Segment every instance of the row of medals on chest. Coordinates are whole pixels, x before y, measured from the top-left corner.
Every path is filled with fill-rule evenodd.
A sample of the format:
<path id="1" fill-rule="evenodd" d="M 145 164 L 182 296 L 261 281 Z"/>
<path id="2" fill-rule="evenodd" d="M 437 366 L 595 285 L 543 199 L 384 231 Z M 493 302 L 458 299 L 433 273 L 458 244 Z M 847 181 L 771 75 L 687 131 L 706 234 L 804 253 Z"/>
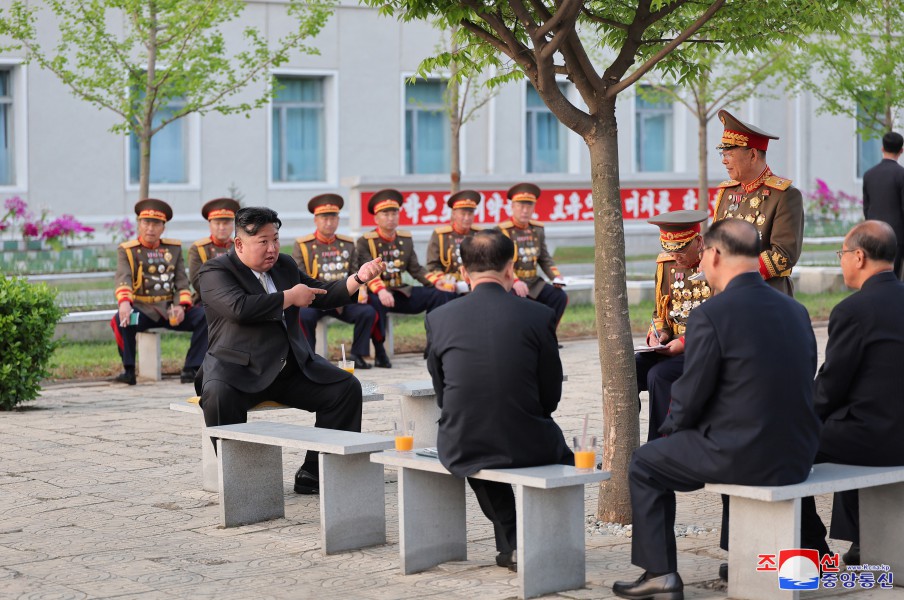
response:
<path id="1" fill-rule="evenodd" d="M 764 202 L 769 194 L 769 189 L 761 191 L 761 195 L 756 195 L 748 199 L 746 194 L 729 194 L 727 198 L 729 204 L 722 218 L 739 218 L 744 220 L 759 227 L 764 224 L 766 219 L 764 214 L 758 210 L 760 205 Z M 735 214 L 746 199 L 751 209 L 755 211 L 754 213 L 745 215 Z"/>
<path id="2" fill-rule="evenodd" d="M 144 262 L 146 265 L 146 272 L 149 274 L 148 279 L 154 282 L 153 286 L 146 286 L 156 290 L 169 290 L 172 286 L 170 280 L 175 278 L 175 274 L 171 272 L 175 270 L 175 265 L 169 264 L 174 256 L 168 251 L 161 257 L 157 252 L 148 252 Z"/>
<path id="3" fill-rule="evenodd" d="M 525 246 L 519 245 L 518 247 L 519 261 L 526 262 L 533 262 L 537 260 L 539 253 L 539 248 L 532 246 Z"/>
<path id="4" fill-rule="evenodd" d="M 712 295 L 712 290 L 705 281 L 690 281 L 686 276 L 686 272 L 678 272 L 674 267 L 671 271 L 673 281 L 670 286 L 672 298 L 672 309 L 669 313 L 669 317 L 687 319 L 691 311 L 704 302 Z"/>

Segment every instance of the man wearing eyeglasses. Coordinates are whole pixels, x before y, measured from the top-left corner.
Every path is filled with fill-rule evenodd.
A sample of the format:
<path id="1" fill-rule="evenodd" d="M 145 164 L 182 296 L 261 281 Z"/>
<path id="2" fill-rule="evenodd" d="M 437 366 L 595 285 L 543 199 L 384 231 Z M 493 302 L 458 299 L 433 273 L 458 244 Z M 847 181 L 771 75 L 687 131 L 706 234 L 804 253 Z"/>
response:
<path id="1" fill-rule="evenodd" d="M 799 190 L 791 185 L 791 180 L 773 174 L 766 161 L 766 150 L 770 139 L 778 140 L 779 138 L 756 127 L 742 122 L 725 110 L 719 110 L 719 117 L 725 128 L 719 149 L 730 180 L 720 183 L 714 207 L 714 221 L 732 218 L 745 220 L 757 229 L 761 244 L 758 271 L 770 286 L 793 297 L 793 287 L 790 277 L 793 268 L 799 258 L 802 247 L 804 220 L 802 196 Z"/>

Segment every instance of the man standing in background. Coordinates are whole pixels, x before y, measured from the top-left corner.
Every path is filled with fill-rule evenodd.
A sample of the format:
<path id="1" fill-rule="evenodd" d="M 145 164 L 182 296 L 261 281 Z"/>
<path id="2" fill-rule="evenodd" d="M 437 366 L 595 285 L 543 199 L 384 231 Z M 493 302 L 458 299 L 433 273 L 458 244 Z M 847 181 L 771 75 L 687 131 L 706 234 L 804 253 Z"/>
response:
<path id="1" fill-rule="evenodd" d="M 897 250 L 893 265 L 893 271 L 899 279 L 904 279 L 904 168 L 897 162 L 904 148 L 904 137 L 896 132 L 889 132 L 882 137 L 883 157 L 881 162 L 867 171 L 863 178 L 863 211 L 865 219 L 884 221 L 890 225 L 897 239 Z"/>

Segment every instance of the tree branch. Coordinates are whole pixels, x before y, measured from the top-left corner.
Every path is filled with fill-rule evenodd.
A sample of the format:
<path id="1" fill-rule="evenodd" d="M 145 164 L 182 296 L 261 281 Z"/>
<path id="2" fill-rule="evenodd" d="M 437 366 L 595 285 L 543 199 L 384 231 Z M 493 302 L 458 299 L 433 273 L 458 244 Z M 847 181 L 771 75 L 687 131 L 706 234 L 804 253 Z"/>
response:
<path id="1" fill-rule="evenodd" d="M 591 21 L 600 24 L 627 31 L 629 27 L 628 25 L 614 20 L 598 16 L 591 12 L 586 7 L 582 7 L 583 14 Z"/>
<path id="2" fill-rule="evenodd" d="M 540 51 L 540 55 L 541 59 L 552 58 L 555 53 L 568 38 L 568 33 L 574 30 L 576 19 L 582 6 L 582 0 L 564 0 L 562 4 L 554 17 L 548 21 L 538 30 L 537 35 L 541 34 L 545 37 L 544 31 L 555 31 L 555 35 Z M 553 22 L 553 26 L 549 25 Z"/>

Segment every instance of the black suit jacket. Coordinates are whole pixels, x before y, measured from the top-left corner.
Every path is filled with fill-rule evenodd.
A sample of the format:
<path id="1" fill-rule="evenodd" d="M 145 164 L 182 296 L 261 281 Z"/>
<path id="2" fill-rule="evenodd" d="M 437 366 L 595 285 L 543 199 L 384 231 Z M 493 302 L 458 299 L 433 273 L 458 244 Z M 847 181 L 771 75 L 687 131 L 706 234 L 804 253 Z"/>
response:
<path id="1" fill-rule="evenodd" d="M 754 485 L 782 485 L 800 482 L 806 478 L 817 451 L 819 423 L 813 407 L 813 381 L 817 359 L 815 339 L 807 310 L 791 298 L 769 287 L 757 272 L 741 274 L 731 280 L 725 290 L 691 312 L 687 329 L 684 373 L 673 385 L 670 413 L 660 431 L 669 436 L 650 442 L 664 460 L 690 467 L 706 481 Z"/>
<path id="2" fill-rule="evenodd" d="M 820 452 L 835 458 L 837 462 L 879 466 L 904 464 L 904 390 L 902 386 L 902 369 L 904 362 L 904 286 L 890 271 L 874 275 L 865 282 L 860 291 L 843 300 L 832 311 L 828 327 L 829 336 L 825 361 L 817 375 L 815 404 L 817 413 L 824 423 L 820 439 Z"/>
<path id="3" fill-rule="evenodd" d="M 868 170 L 863 176 L 863 209 L 865 218 L 883 221 L 889 224 L 895 232 L 899 246 L 904 246 L 904 168 L 897 161 L 890 159 L 883 159 L 880 163 Z"/>
<path id="4" fill-rule="evenodd" d="M 280 254 L 276 263 L 268 273 L 278 292 L 267 294 L 252 271 L 243 264 L 233 249 L 227 253 L 204 263 L 199 272 L 201 293 L 208 323 L 209 346 L 203 365 L 204 380 L 221 380 L 244 392 L 258 392 L 269 386 L 281 370 L 282 362 L 291 352 L 305 376 L 315 383 L 333 383 L 345 377 L 345 372 L 314 353 L 301 331 L 298 318 L 299 308 L 292 306 L 283 310 L 284 291 L 299 283 L 328 290 L 327 294 L 316 296 L 312 308 L 328 309 L 347 304 L 358 294 L 349 295 L 345 280 L 325 283 L 311 278 L 301 271 L 291 256 Z"/>
<path id="5" fill-rule="evenodd" d="M 428 344 L 428 365 L 441 411 L 437 442 L 440 461 L 454 475 L 465 477 L 485 468 L 523 467 L 557 463 L 573 465 L 573 456 L 566 444 L 561 430 L 551 417 L 560 400 L 563 374 L 557 346 L 555 313 L 546 306 L 508 293 L 497 283 L 485 283 L 477 286 L 473 292 L 436 309 L 426 316 Z"/>

